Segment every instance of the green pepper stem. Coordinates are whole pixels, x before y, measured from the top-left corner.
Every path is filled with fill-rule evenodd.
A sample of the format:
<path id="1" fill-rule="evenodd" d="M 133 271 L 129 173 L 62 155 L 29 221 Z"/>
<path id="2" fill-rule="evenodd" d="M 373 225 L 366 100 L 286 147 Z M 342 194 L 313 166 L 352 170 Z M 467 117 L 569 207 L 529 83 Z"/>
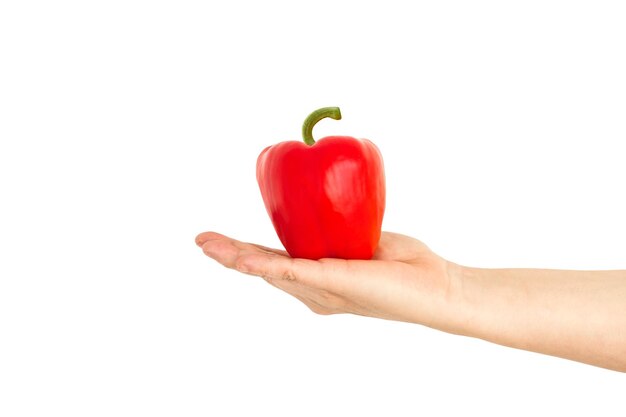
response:
<path id="1" fill-rule="evenodd" d="M 339 107 L 326 107 L 317 110 L 311 113 L 305 120 L 302 129 L 303 140 L 307 145 L 311 146 L 316 143 L 312 135 L 312 131 L 315 124 L 321 120 L 328 117 L 337 120 L 341 120 L 341 115 Z"/>

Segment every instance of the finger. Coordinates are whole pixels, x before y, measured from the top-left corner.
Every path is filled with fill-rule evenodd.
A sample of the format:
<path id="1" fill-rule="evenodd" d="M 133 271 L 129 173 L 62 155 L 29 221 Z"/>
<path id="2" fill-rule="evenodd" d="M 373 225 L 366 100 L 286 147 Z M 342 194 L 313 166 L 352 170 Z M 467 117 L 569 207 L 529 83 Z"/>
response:
<path id="1" fill-rule="evenodd" d="M 268 280 L 274 280 L 278 286 L 280 281 L 297 283 L 312 288 L 341 292 L 343 286 L 350 283 L 349 277 L 350 269 L 347 261 L 338 259 L 323 259 L 319 261 L 289 257 L 285 252 L 253 244 L 242 242 L 214 232 L 207 232 L 198 236 L 199 241 L 204 241 L 202 248 L 205 254 L 214 259 L 226 267 L 238 270 L 243 273 L 262 277 Z"/>
<path id="2" fill-rule="evenodd" d="M 264 251 L 272 253 L 283 256 L 289 256 L 288 252 L 287 252 L 283 250 L 271 248 L 262 245 L 256 244 L 250 244 Z"/>
<path id="3" fill-rule="evenodd" d="M 406 235 L 388 232 L 382 232 L 377 249 L 372 259 L 379 260 L 410 261 L 415 258 L 416 254 L 421 252 L 427 247 L 421 242 Z"/>
<path id="4" fill-rule="evenodd" d="M 239 257 L 236 261 L 236 269 L 242 272 L 262 277 L 280 286 L 280 281 L 294 283 L 315 289 L 324 289 L 330 291 L 339 291 L 345 276 L 349 273 L 347 261 L 338 259 L 323 259 L 318 261 L 299 258 L 295 258 L 259 251 L 253 252 L 241 252 Z"/>
<path id="5" fill-rule="evenodd" d="M 224 239 L 230 239 L 226 236 L 215 232 L 203 232 L 198 235 L 195 239 L 196 244 L 201 247 L 209 240 Z M 257 248 L 266 252 L 273 253 L 284 256 L 289 256 L 286 251 L 267 247 L 262 245 L 237 241 L 231 239 L 237 243 L 236 244 L 240 246 L 251 245 Z"/>
<path id="6" fill-rule="evenodd" d="M 258 254 L 264 254 L 270 256 L 289 256 L 286 252 L 254 244 L 239 241 L 214 232 L 206 232 L 198 236 L 196 240 L 202 244 L 202 248 L 205 254 L 221 263 L 225 266 L 230 268 L 237 269 L 236 263 L 238 258 L 244 255 L 257 253 Z"/>
<path id="7" fill-rule="evenodd" d="M 198 235 L 195 239 L 196 244 L 201 247 L 208 241 L 211 240 L 226 238 L 226 236 L 220 234 L 215 232 L 203 232 Z"/>
<path id="8" fill-rule="evenodd" d="M 220 263 L 224 266 L 230 268 L 234 268 L 236 261 L 239 256 L 240 250 L 231 239 L 224 237 L 215 239 L 208 240 L 202 245 L 202 249 L 205 254 Z"/>
<path id="9" fill-rule="evenodd" d="M 257 244 L 243 242 L 215 232 L 205 232 L 200 234 L 196 238 L 196 243 L 201 246 L 205 254 L 221 263 L 225 266 L 231 268 L 236 269 L 242 272 L 251 274 L 274 280 L 278 279 L 286 281 L 294 281 L 292 277 L 292 272 L 294 261 L 286 251 L 271 248 Z"/>
<path id="10" fill-rule="evenodd" d="M 271 281 L 277 281 L 281 280 L 288 281 L 295 281 L 295 276 L 294 267 L 295 263 L 293 258 L 285 256 L 278 255 L 274 253 L 264 251 L 257 248 L 257 251 L 250 251 L 246 253 L 241 253 L 236 262 L 236 269 L 242 272 L 258 276 Z"/>

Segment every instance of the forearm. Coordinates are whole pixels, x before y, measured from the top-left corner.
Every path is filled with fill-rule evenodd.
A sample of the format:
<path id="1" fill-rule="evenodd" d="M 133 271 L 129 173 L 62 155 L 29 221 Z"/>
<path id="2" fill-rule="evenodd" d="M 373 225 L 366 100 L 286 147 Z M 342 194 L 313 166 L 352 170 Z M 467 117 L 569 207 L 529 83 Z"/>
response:
<path id="1" fill-rule="evenodd" d="M 626 271 L 576 271 L 525 269 L 484 269 L 459 267 L 455 299 L 462 304 L 461 333 L 512 347 L 548 354 L 626 372 Z"/>

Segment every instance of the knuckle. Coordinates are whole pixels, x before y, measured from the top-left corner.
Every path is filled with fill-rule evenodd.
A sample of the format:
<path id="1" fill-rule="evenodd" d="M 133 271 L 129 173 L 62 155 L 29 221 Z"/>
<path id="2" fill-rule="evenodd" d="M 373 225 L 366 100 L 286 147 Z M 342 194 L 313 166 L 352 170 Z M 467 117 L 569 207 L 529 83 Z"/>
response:
<path id="1" fill-rule="evenodd" d="M 245 273 L 246 272 L 248 272 L 248 268 L 247 267 L 245 258 L 241 257 L 235 261 L 234 267 L 237 271 Z"/>
<path id="2" fill-rule="evenodd" d="M 283 271 L 281 275 L 281 279 L 287 281 L 296 281 L 296 277 L 295 273 L 292 270 L 288 269 L 284 271 Z"/>

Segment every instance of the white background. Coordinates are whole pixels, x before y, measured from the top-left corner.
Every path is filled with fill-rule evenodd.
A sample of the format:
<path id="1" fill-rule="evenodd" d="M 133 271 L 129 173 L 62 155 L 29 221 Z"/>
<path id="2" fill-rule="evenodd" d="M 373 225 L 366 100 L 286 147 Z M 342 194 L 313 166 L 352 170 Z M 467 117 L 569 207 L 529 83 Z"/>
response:
<path id="1" fill-rule="evenodd" d="M 619 1 L 434 2 L 280 1 L 97 1 L 3 1 L 0 15 L 0 416 L 13 416 L 390 415 L 625 415 L 625 374 L 438 332 L 415 325 L 349 316 L 316 316 L 300 303 L 259 280 L 223 269 L 194 246 L 195 234 L 209 229 L 270 246 L 280 246 L 263 206 L 255 178 L 256 157 L 264 147 L 282 140 L 300 140 L 300 124 L 309 112 L 323 106 L 340 106 L 345 119 L 319 123 L 314 135 L 343 134 L 372 139 L 380 148 L 386 163 L 388 198 L 384 228 L 419 238 L 444 257 L 471 266 L 595 269 L 626 268 L 626 168 L 624 149 L 626 134 L 626 7 Z"/>

